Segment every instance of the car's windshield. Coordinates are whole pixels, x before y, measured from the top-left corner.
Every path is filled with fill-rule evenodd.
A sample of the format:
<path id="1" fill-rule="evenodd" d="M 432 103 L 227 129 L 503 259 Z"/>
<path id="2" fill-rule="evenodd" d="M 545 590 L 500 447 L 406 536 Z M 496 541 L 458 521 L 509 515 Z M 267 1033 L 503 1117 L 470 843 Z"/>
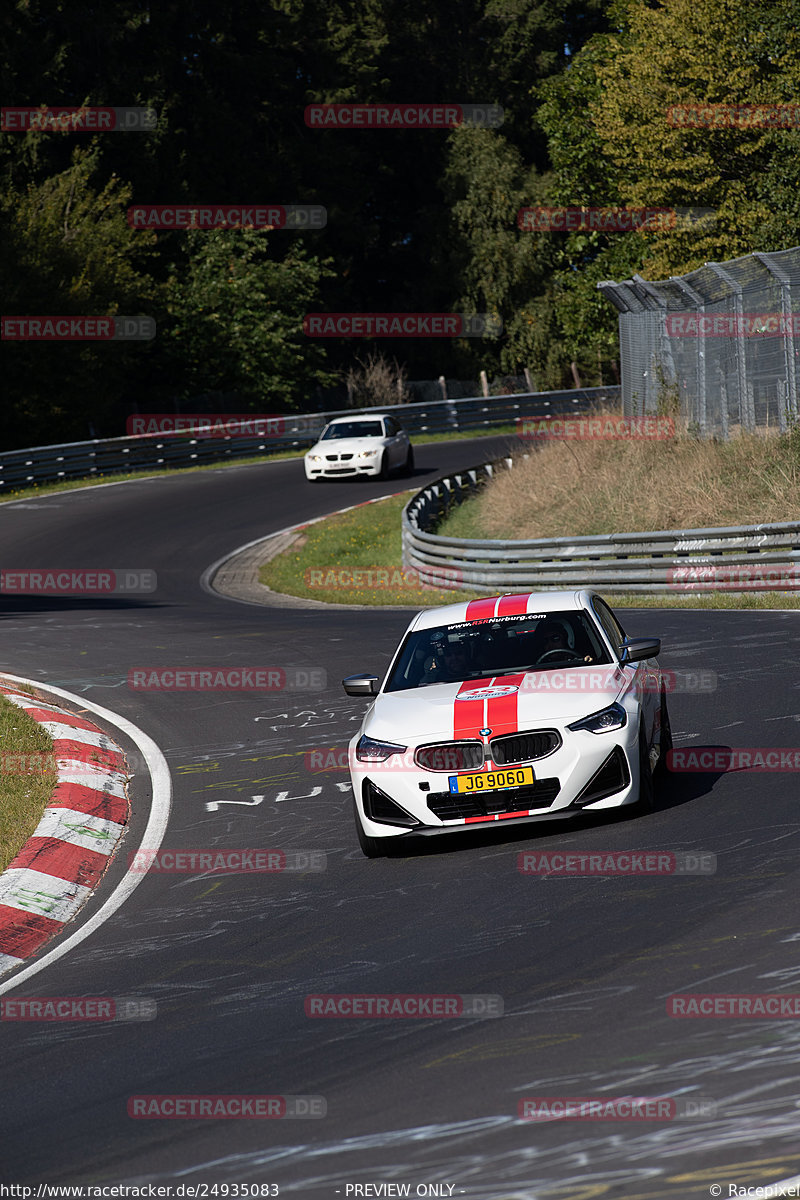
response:
<path id="1" fill-rule="evenodd" d="M 415 688 L 441 682 L 457 682 L 530 670 L 546 670 L 608 663 L 612 661 L 591 618 L 583 611 L 570 610 L 490 619 L 456 624 L 412 632 L 407 638 L 386 683 L 386 692 Z"/>
<path id="2" fill-rule="evenodd" d="M 377 420 L 372 421 L 351 421 L 328 425 L 319 440 L 326 440 L 357 437 L 383 437 L 382 423 Z"/>

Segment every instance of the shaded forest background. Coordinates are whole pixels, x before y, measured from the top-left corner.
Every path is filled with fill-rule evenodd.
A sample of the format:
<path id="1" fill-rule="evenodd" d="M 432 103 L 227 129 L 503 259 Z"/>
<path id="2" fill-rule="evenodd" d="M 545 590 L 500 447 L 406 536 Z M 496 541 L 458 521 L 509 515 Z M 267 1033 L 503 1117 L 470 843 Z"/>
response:
<path id="1" fill-rule="evenodd" d="M 752 251 L 784 249 L 800 242 L 800 129 L 677 129 L 666 124 L 670 104 L 790 104 L 800 97 L 800 0 L 458 0 L 250 0 L 138 3 L 127 0 L 20 0 L 0 17 L 0 51 L 4 104 L 144 106 L 158 111 L 154 133 L 4 134 L 0 140 L 0 248 L 7 314 L 148 314 L 157 320 L 158 336 L 150 343 L 5 343 L 0 448 L 123 434 L 127 413 L 213 405 L 218 410 L 272 412 L 317 407 L 324 390 L 341 383 L 357 357 L 376 350 L 398 361 L 408 379 L 531 373 L 536 388 L 572 387 L 574 361 L 586 386 L 616 381 L 617 314 L 595 289 L 601 279 L 661 278 Z M 130 203 L 321 203 L 328 210 L 327 228 L 310 234 L 237 230 L 156 232 L 130 229 L 125 216 Z M 490 312 L 505 322 L 500 339 L 314 340 L 302 335 L 306 311 Z M 304 124 L 304 108 L 313 102 L 492 102 L 506 111 L 502 127 L 428 131 L 313 130 Z M 713 208 L 713 222 L 653 234 L 520 233 L 515 222 L 518 208 L 535 203 Z"/>

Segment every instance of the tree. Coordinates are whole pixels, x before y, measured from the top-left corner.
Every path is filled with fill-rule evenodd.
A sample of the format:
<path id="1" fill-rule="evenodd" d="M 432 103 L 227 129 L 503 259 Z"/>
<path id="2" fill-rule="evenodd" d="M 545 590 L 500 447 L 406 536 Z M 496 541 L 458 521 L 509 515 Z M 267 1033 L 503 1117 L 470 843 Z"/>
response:
<path id="1" fill-rule="evenodd" d="M 272 238 L 293 237 L 288 233 L 271 234 L 264 230 L 220 229 L 186 231 L 186 264 L 169 276 L 166 286 L 166 320 L 164 338 L 173 367 L 176 392 L 186 398 L 208 391 L 239 392 L 246 407 L 253 409 L 296 407 L 316 385 L 335 381 L 335 374 L 327 369 L 325 346 L 303 335 L 303 316 L 312 307 L 322 278 L 331 273 L 329 264 L 308 255 L 304 248 L 294 242 L 281 260 L 268 256 Z"/>
<path id="2" fill-rule="evenodd" d="M 7 286 L 5 312 L 12 315 L 86 316 L 156 314 L 159 289 L 148 272 L 155 237 L 132 230 L 125 219 L 131 188 L 114 176 L 95 184 L 96 152 L 75 149 L 71 167 L 37 185 L 5 191 L 0 208 L 0 260 Z M 7 446 L 93 435 L 118 407 L 132 376 L 143 373 L 142 362 L 153 352 L 151 343 L 33 342 L 9 343 L 5 371 L 6 401 L 2 409 L 3 441 Z"/>
<path id="3" fill-rule="evenodd" d="M 651 278 L 682 273 L 709 260 L 722 260 L 758 250 L 779 250 L 797 243 L 800 230 L 800 129 L 675 127 L 666 120 L 670 106 L 720 104 L 724 105 L 795 104 L 800 87 L 800 2 L 791 0 L 776 5 L 770 0 L 671 0 L 653 5 L 646 0 L 621 0 L 617 7 L 620 29 L 605 42 L 605 56 L 596 68 L 600 91 L 590 105 L 590 122 L 612 166 L 622 200 L 633 206 L 702 207 L 716 210 L 714 223 L 668 229 L 649 238 L 643 265 Z"/>
<path id="4" fill-rule="evenodd" d="M 530 331 L 531 303 L 541 291 L 553 261 L 548 242 L 537 234 L 521 233 L 517 226 L 517 212 L 543 194 L 546 184 L 533 168 L 526 167 L 518 151 L 493 130 L 464 128 L 452 133 L 445 185 L 453 228 L 450 253 L 451 271 L 461 293 L 456 305 L 461 312 L 486 312 L 503 320 L 504 332 L 500 341 L 482 340 L 469 347 L 475 368 L 490 365 L 495 371 L 516 372 L 529 365 L 539 368 L 541 360 L 531 361 L 537 345 Z"/>

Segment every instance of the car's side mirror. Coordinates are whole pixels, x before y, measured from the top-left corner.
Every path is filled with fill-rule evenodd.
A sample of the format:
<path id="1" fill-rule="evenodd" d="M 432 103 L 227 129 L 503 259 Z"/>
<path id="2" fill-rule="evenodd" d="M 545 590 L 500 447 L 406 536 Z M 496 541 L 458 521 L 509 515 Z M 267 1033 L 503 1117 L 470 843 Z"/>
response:
<path id="1" fill-rule="evenodd" d="M 361 697 L 377 695 L 379 688 L 379 682 L 378 677 L 370 674 L 357 674 L 345 678 L 341 681 L 347 695 Z"/>
<path id="2" fill-rule="evenodd" d="M 657 657 L 661 649 L 661 638 L 638 638 L 632 639 L 626 638 L 621 646 L 620 663 L 624 665 L 643 660 Z"/>

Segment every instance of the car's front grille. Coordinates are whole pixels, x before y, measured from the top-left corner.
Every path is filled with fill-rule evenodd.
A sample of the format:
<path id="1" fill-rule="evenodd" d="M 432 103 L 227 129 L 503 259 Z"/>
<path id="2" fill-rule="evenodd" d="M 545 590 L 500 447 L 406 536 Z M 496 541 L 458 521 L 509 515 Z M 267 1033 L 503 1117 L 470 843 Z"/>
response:
<path id="1" fill-rule="evenodd" d="M 460 740 L 458 741 L 422 746 L 417 748 L 414 759 L 417 765 L 428 771 L 451 771 L 478 770 L 484 765 L 484 748 L 480 741 Z"/>
<path id="2" fill-rule="evenodd" d="M 340 455 L 341 461 L 348 461 L 350 460 L 355 456 L 351 453 L 344 453 Z"/>
<path id="3" fill-rule="evenodd" d="M 562 743 L 561 737 L 557 730 L 539 730 L 509 735 L 492 740 L 490 744 L 492 759 L 498 766 L 507 765 L 536 760 L 547 756 L 559 748 Z"/>
<path id="4" fill-rule="evenodd" d="M 556 778 L 543 778 L 530 785 L 476 795 L 445 792 L 428 794 L 427 804 L 432 813 L 443 821 L 515 812 L 525 812 L 531 809 L 548 809 L 560 792 L 560 781 Z"/>
<path id="5" fill-rule="evenodd" d="M 327 461 L 332 462 L 339 462 L 339 454 L 326 454 L 325 457 Z"/>

